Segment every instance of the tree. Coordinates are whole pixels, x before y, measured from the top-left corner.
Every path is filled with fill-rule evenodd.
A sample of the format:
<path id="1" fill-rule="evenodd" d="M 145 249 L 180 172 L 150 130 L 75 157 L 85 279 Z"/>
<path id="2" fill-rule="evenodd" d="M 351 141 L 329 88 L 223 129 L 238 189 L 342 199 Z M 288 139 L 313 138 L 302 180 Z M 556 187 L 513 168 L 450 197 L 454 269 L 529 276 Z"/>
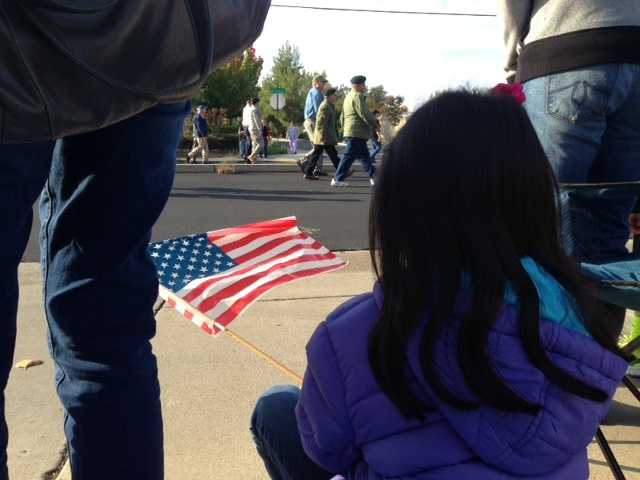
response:
<path id="1" fill-rule="evenodd" d="M 402 119 L 408 112 L 408 108 L 404 104 L 404 97 L 400 96 L 386 96 L 380 110 L 383 116 L 395 127 L 400 123 Z"/>
<path id="2" fill-rule="evenodd" d="M 307 94 L 315 74 L 305 70 L 302 63 L 299 49 L 287 41 L 277 52 L 271 72 L 263 79 L 261 91 L 261 107 L 263 118 L 271 120 L 274 133 L 282 135 L 290 121 L 300 125 L 304 122 L 304 108 Z M 286 88 L 285 98 L 286 104 L 284 108 L 278 111 L 269 106 L 273 88 Z"/>
<path id="3" fill-rule="evenodd" d="M 222 109 L 227 118 L 236 118 L 240 116 L 247 99 L 258 97 L 259 91 L 258 81 L 263 68 L 263 59 L 255 54 L 255 49 L 249 48 L 241 55 L 233 59 L 228 63 L 214 71 L 204 83 L 199 99 L 203 103 L 215 109 Z"/>
<path id="4" fill-rule="evenodd" d="M 372 112 L 376 110 L 382 111 L 388 94 L 382 85 L 380 85 L 369 88 L 368 93 L 367 101 L 369 108 Z"/>

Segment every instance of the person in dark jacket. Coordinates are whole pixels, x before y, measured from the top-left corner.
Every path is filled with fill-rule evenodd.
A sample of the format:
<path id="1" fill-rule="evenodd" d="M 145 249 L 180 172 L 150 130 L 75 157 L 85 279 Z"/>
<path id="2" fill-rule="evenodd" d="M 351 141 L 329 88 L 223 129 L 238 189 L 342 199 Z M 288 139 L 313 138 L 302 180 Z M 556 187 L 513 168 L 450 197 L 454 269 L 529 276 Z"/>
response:
<path id="1" fill-rule="evenodd" d="M 0 97 L 0 214 L 3 223 L 0 256 L 0 480 L 9 480 L 4 392 L 12 367 L 18 316 L 18 269 L 31 232 L 34 200 L 40 198 L 43 230 L 40 247 L 44 286 L 44 307 L 57 391 L 63 410 L 67 451 L 73 480 L 162 480 L 164 476 L 163 425 L 157 362 L 150 343 L 157 330 L 153 307 L 158 295 L 158 275 L 148 249 L 152 229 L 169 198 L 175 174 L 177 148 L 192 104 L 184 96 L 198 89 L 210 70 L 241 52 L 260 34 L 269 6 L 269 0 L 178 2 L 167 0 L 110 2 L 93 1 L 0 2 L 0 63 L 2 67 Z M 192 23 L 186 3 L 208 13 Z M 34 85 L 39 89 L 37 99 L 53 94 L 39 106 L 28 100 Z M 56 56 L 24 55 L 49 50 Z M 30 61 L 42 68 L 23 69 Z M 54 20 L 60 28 L 46 30 Z M 12 41 L 6 41 L 6 30 L 11 31 Z M 14 430 L 24 430 L 26 425 L 13 425 Z M 203 35 L 194 41 L 195 28 Z M 141 13 L 130 17 L 120 12 Z M 101 46 L 89 49 L 86 42 Z M 20 101 L 31 108 L 18 108 Z"/>
<path id="2" fill-rule="evenodd" d="M 373 264 L 378 280 L 372 291 L 345 302 L 318 326 L 307 346 L 307 366 L 302 387 L 282 386 L 271 389 L 258 401 L 250 424 L 258 450 L 272 479 L 326 480 L 339 473 L 350 480 L 409 478 L 416 480 L 587 480 L 589 473 L 587 450 L 628 365 L 617 346 L 617 333 L 608 328 L 608 317 L 594 305 L 575 261 L 565 253 L 560 242 L 555 177 L 524 108 L 512 97 L 455 91 L 440 94 L 417 110 L 389 146 L 372 199 L 370 232 Z"/>
<path id="3" fill-rule="evenodd" d="M 335 106 L 337 99 L 337 89 L 331 88 L 326 93 L 326 97 L 322 102 L 318 110 L 316 120 L 314 134 L 312 141 L 314 147 L 307 161 L 301 164 L 304 174 L 303 178 L 309 180 L 317 180 L 319 177 L 315 174 L 318 162 L 323 152 L 327 153 L 335 168 L 337 169 L 340 161 L 335 145 L 338 143 L 337 122 L 337 114 Z"/>
<path id="4" fill-rule="evenodd" d="M 196 114 L 193 118 L 194 134 L 194 138 L 195 146 L 188 155 L 188 163 L 195 163 L 196 156 L 200 153 L 202 157 L 202 164 L 207 163 L 209 151 L 208 138 L 209 129 L 206 116 L 208 109 L 205 105 L 201 105 L 196 109 Z"/>

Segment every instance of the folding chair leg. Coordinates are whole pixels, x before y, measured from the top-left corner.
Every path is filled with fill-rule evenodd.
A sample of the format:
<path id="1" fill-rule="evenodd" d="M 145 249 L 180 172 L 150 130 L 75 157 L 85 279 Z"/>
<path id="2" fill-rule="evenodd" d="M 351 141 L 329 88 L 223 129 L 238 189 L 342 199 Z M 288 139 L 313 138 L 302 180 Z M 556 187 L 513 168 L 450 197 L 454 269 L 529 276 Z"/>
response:
<path id="1" fill-rule="evenodd" d="M 612 472 L 615 480 L 627 480 L 622 470 L 601 429 L 599 427 L 596 433 L 596 440 L 604 456 L 606 461 Z"/>
<path id="2" fill-rule="evenodd" d="M 626 376 L 624 377 L 623 378 L 623 383 L 626 387 L 634 396 L 639 403 L 640 401 L 640 392 L 638 388 L 629 377 L 630 376 Z"/>

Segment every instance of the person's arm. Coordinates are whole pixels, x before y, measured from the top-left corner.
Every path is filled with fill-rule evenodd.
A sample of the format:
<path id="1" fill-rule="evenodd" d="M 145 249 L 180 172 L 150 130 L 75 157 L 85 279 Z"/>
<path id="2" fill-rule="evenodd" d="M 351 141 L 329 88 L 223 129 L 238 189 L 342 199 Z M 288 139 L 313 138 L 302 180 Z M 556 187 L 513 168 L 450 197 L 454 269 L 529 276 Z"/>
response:
<path id="1" fill-rule="evenodd" d="M 355 436 L 346 407 L 343 376 L 338 363 L 328 329 L 322 322 L 318 327 L 307 345 L 307 353 L 308 365 L 305 374 L 300 398 L 296 411 L 299 432 L 305 452 L 316 464 L 333 473 L 347 473 L 361 456 L 361 452 L 355 445 Z"/>
<path id="2" fill-rule="evenodd" d="M 503 21 L 503 39 L 506 55 L 506 61 L 504 67 L 507 80 L 511 82 L 515 79 L 517 68 L 519 51 L 522 42 L 528 33 L 532 10 L 532 4 L 533 0 L 498 0 L 498 7 L 499 15 Z"/>
<path id="3" fill-rule="evenodd" d="M 376 119 L 369 109 L 364 95 L 358 95 L 356 98 L 354 107 L 357 114 L 365 123 L 367 123 L 372 130 L 375 130 L 376 126 Z"/>

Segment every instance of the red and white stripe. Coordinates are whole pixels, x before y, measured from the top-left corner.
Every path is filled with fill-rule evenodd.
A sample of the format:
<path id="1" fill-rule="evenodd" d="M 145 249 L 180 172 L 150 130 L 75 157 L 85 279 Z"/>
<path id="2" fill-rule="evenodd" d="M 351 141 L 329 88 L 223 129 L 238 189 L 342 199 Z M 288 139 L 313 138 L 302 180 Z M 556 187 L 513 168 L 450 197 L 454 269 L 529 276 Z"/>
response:
<path id="1" fill-rule="evenodd" d="M 178 296 L 197 311 L 203 313 L 211 321 L 208 325 L 203 322 L 201 315 L 193 316 L 187 309 L 183 314 L 209 333 L 215 335 L 219 333 L 263 295 L 275 287 L 296 280 L 335 270 L 347 266 L 345 262 L 305 233 L 300 231 L 295 216 L 286 218 L 220 230 L 208 233 L 209 240 L 220 248 L 239 265 L 232 269 L 210 277 L 195 280 L 178 292 Z"/>

